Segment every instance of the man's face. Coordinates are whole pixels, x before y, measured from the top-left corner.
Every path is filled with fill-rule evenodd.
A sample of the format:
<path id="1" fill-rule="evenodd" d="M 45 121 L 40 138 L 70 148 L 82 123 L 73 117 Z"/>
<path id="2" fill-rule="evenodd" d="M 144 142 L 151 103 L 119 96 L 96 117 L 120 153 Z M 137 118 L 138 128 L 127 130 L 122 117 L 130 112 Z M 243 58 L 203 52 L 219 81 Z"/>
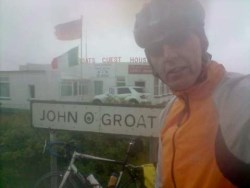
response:
<path id="1" fill-rule="evenodd" d="M 193 34 L 189 34 L 183 39 L 177 43 L 172 42 L 171 44 L 163 43 L 160 45 L 149 48 L 145 50 L 148 58 L 150 58 L 152 66 L 154 70 L 159 76 L 161 80 L 169 86 L 172 90 L 177 91 L 184 90 L 192 86 L 196 81 L 201 72 L 202 66 L 202 54 L 200 41 L 198 37 Z"/>

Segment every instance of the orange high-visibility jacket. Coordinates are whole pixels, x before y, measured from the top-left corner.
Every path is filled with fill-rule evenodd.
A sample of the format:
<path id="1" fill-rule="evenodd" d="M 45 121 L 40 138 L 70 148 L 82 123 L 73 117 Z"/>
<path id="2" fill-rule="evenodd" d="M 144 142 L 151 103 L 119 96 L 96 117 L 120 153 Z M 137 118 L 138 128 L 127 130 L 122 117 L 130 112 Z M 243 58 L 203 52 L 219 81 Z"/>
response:
<path id="1" fill-rule="evenodd" d="M 162 123 L 162 128 L 159 140 L 158 168 L 157 173 L 156 188 L 219 188 L 250 187 L 250 77 L 235 73 L 230 73 L 226 72 L 223 66 L 215 62 L 211 62 L 206 65 L 207 71 L 207 77 L 205 81 L 185 91 L 181 92 L 175 93 L 176 97 L 171 105 L 167 105 Z"/>

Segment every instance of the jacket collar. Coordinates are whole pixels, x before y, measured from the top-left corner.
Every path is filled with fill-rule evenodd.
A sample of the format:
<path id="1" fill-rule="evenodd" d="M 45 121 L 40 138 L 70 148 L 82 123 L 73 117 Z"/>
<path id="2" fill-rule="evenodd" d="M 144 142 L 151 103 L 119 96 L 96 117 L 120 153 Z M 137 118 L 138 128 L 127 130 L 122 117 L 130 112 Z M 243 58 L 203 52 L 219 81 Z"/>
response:
<path id="1" fill-rule="evenodd" d="M 189 88 L 185 90 L 181 91 L 173 91 L 173 94 L 177 96 L 179 98 L 187 97 L 190 99 L 194 98 L 197 99 L 207 97 L 212 95 L 215 89 L 224 76 L 226 71 L 223 65 L 217 63 L 217 62 L 212 61 L 208 63 L 206 63 L 203 67 L 203 69 L 201 75 L 199 76 L 199 80 L 196 84 Z"/>

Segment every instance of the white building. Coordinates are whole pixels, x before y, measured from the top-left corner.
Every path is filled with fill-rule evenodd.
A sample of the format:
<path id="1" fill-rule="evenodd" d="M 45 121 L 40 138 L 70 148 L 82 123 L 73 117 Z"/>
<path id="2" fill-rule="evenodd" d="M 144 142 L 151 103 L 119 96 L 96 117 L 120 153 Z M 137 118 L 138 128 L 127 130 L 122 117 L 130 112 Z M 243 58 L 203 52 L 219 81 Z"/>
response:
<path id="1" fill-rule="evenodd" d="M 2 107 L 29 109 L 30 103 L 30 99 L 66 101 L 91 102 L 95 95 L 104 93 L 109 87 L 118 86 L 132 85 L 145 87 L 145 90 L 153 95 L 152 103 L 155 104 L 160 103 L 167 100 L 170 92 L 163 83 L 152 75 L 152 71 L 147 63 L 85 63 L 83 64 L 71 67 L 61 68 L 54 70 L 48 65 L 29 64 L 22 66 L 16 71 L 0 71 L 0 102 Z"/>

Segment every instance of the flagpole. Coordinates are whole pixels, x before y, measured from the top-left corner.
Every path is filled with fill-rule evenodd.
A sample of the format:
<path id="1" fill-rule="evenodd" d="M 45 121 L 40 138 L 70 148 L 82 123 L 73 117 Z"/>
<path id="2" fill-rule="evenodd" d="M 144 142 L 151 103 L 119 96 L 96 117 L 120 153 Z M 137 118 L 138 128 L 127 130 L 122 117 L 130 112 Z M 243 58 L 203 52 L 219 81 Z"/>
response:
<path id="1" fill-rule="evenodd" d="M 88 57 L 87 52 L 87 41 L 88 43 L 87 38 L 88 40 L 87 35 L 87 22 L 85 23 L 86 27 L 85 30 L 86 28 L 86 33 L 85 46 L 85 54 L 86 62 Z"/>
<path id="2" fill-rule="evenodd" d="M 82 63 L 82 28 L 81 29 L 81 45 L 80 43 L 81 47 L 81 51 L 80 53 L 81 61 L 81 65 Z M 81 25 L 82 27 L 83 18 L 83 16 L 81 16 Z"/>
<path id="3" fill-rule="evenodd" d="M 85 19 L 85 33 L 86 31 L 85 40 L 85 62 L 88 63 L 88 59 L 87 48 L 87 22 Z"/>
<path id="4" fill-rule="evenodd" d="M 81 29 L 81 34 L 80 49 L 80 60 L 81 66 L 80 64 L 81 68 L 80 66 L 81 72 L 80 84 L 81 96 L 81 100 L 83 100 L 83 90 L 82 92 L 83 84 L 83 69 L 82 54 L 82 42 L 83 44 L 82 39 L 83 41 L 82 32 L 82 28 Z M 81 27 L 82 27 L 83 17 L 81 14 Z"/>

